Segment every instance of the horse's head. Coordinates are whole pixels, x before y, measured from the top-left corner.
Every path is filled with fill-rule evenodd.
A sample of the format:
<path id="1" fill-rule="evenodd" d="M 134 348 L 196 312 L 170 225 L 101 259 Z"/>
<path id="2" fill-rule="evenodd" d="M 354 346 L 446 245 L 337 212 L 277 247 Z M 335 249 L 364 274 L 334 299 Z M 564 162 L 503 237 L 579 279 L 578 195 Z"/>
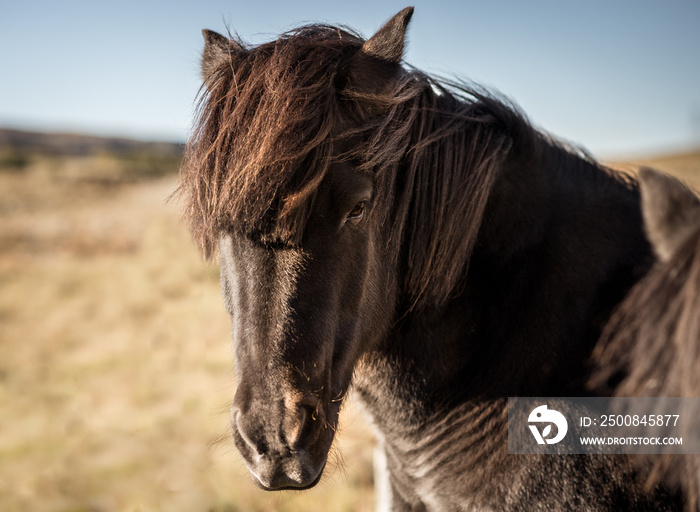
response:
<path id="1" fill-rule="evenodd" d="M 357 119 L 373 117 L 371 112 L 357 113 L 343 95 L 351 88 L 356 96 L 364 91 L 375 94 L 400 71 L 405 29 L 413 9 L 403 10 L 366 43 L 353 34 L 326 27 L 307 28 L 253 49 L 207 30 L 202 69 L 206 87 L 200 130 L 194 137 L 189 164 L 197 175 L 189 207 L 206 249 L 219 248 L 224 300 L 232 319 L 238 384 L 232 410 L 233 440 L 258 485 L 267 490 L 312 487 L 320 479 L 334 436 L 341 402 L 349 386 L 357 360 L 385 334 L 393 318 L 397 297 L 396 272 L 387 251 L 390 231 L 380 210 L 376 176 L 358 161 L 356 145 L 368 142 Z"/>

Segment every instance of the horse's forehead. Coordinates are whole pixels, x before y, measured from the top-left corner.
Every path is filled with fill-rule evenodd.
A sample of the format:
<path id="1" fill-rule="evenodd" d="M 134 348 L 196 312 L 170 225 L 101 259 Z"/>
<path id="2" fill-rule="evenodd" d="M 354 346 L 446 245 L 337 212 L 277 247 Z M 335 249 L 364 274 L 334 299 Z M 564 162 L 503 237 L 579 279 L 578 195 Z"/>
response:
<path id="1" fill-rule="evenodd" d="M 275 212 L 271 210 L 263 229 L 247 230 L 243 224 L 222 235 L 222 243 L 237 248 L 233 253 L 222 246 L 222 252 L 227 251 L 224 257 L 235 258 L 244 265 L 247 260 L 253 261 L 260 256 L 267 256 L 266 251 L 270 254 L 283 254 L 280 261 L 295 266 L 305 253 L 301 241 L 306 233 L 312 233 L 316 237 L 325 235 L 332 236 L 334 226 L 340 222 L 346 211 L 358 202 L 372 200 L 375 193 L 374 176 L 358 170 L 350 162 L 340 161 L 332 164 L 315 192 L 304 222 L 296 223 L 286 223 L 275 218 Z M 285 232 L 291 225 L 297 225 L 295 232 Z M 278 201 L 284 200 L 279 196 Z"/>
<path id="2" fill-rule="evenodd" d="M 341 161 L 331 165 L 329 172 L 320 187 L 322 192 L 329 191 L 334 197 L 337 200 L 347 196 L 353 196 L 364 193 L 364 195 L 371 195 L 374 185 L 374 179 L 372 175 L 358 170 L 351 162 Z"/>
<path id="3" fill-rule="evenodd" d="M 221 270 L 231 276 L 247 277 L 254 278 L 258 285 L 262 285 L 265 277 L 275 280 L 280 277 L 287 277 L 301 269 L 307 256 L 305 252 L 299 247 L 272 239 L 271 235 L 266 233 L 245 233 L 232 231 L 221 236 L 220 240 Z"/>

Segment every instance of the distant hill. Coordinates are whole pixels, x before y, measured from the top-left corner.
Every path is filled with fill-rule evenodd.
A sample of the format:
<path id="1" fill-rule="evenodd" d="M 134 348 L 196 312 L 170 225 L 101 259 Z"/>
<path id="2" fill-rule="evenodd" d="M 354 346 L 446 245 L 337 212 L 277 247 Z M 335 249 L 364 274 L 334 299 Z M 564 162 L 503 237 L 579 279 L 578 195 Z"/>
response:
<path id="1" fill-rule="evenodd" d="M 56 179 L 65 179 L 102 184 L 128 183 L 177 173 L 184 151 L 184 144 L 161 142 L 146 142 L 122 138 L 102 137 L 71 133 L 44 133 L 0 128 L 0 173 L 28 173 L 37 172 L 51 175 Z"/>
<path id="2" fill-rule="evenodd" d="M 0 153 L 9 153 L 38 154 L 68 156 L 86 156 L 104 154 L 117 155 L 134 154 L 155 154 L 165 156 L 180 157 L 183 152 L 184 144 L 161 142 L 146 142 L 123 138 L 102 137 L 71 133 L 54 133 L 34 132 L 0 128 Z"/>

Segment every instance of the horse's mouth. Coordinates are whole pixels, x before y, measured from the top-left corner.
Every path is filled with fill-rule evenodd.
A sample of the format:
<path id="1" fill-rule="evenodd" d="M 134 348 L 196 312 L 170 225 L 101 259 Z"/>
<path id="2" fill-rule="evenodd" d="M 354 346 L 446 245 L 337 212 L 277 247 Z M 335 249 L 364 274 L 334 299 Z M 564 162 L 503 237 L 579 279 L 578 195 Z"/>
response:
<path id="1" fill-rule="evenodd" d="M 319 483 L 325 469 L 326 463 L 325 461 L 317 476 L 309 483 L 301 483 L 291 482 L 287 485 L 282 485 L 271 487 L 263 484 L 253 472 L 250 473 L 256 486 L 265 491 L 301 491 L 311 489 Z"/>

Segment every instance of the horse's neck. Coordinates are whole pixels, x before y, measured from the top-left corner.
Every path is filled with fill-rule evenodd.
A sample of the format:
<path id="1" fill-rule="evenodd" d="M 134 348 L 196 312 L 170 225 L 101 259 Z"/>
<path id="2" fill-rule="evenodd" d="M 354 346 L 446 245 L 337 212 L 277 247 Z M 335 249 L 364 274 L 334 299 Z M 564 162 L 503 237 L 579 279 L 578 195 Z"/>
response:
<path id="1" fill-rule="evenodd" d="M 648 247 L 642 231 L 638 194 L 595 165 L 555 147 L 546 147 L 538 161 L 525 166 L 510 162 L 505 165 L 491 195 L 478 240 L 472 256 L 464 289 L 441 311 L 407 313 L 380 349 L 368 355 L 358 369 L 356 385 L 369 409 L 387 423 L 386 428 L 420 424 L 435 414 L 471 401 L 518 395 L 533 396 L 563 396 L 581 394 L 587 374 L 586 360 L 610 311 L 645 269 Z"/>
<path id="2" fill-rule="evenodd" d="M 472 260 L 466 283 L 466 305 L 477 322 L 472 338 L 483 348 L 479 355 L 490 361 L 488 366 L 477 362 L 471 370 L 481 383 L 474 391 L 479 394 L 497 394 L 540 396 L 574 396 L 585 393 L 588 356 L 612 310 L 630 288 L 647 271 L 650 261 L 650 249 L 643 232 L 638 189 L 592 162 L 543 141 L 544 147 L 538 165 L 522 166 L 512 163 L 505 169 L 495 187 Z"/>

